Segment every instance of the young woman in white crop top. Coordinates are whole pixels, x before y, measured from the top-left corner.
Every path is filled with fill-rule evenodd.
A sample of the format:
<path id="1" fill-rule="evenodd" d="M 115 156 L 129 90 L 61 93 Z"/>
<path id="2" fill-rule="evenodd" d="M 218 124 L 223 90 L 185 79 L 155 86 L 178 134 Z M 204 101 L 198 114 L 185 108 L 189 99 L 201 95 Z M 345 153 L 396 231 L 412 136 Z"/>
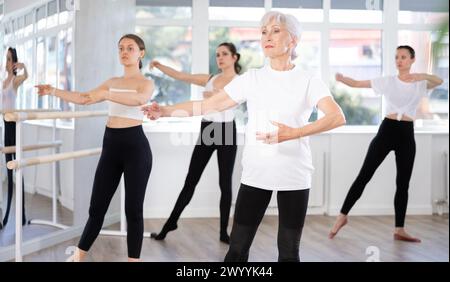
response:
<path id="1" fill-rule="evenodd" d="M 351 87 L 366 88 L 372 88 L 376 94 L 384 96 L 387 105 L 385 118 L 381 124 L 378 132 L 370 145 L 362 167 L 357 177 L 353 183 L 342 206 L 340 214 L 330 232 L 329 237 L 333 238 L 348 221 L 347 216 L 353 206 L 363 193 L 365 187 L 390 151 L 394 151 L 396 155 L 397 177 L 396 181 L 397 187 L 394 201 L 395 211 L 395 222 L 394 239 L 409 242 L 420 242 L 421 240 L 410 235 L 406 232 L 404 226 L 408 200 L 409 181 L 412 173 L 416 149 L 414 137 L 414 121 L 417 108 L 422 98 L 427 96 L 428 90 L 442 84 L 442 79 L 434 75 L 418 73 L 410 73 L 411 67 L 415 60 L 415 50 L 409 46 L 405 45 L 397 47 L 395 60 L 399 75 L 375 78 L 371 80 L 359 81 L 336 73 L 336 80 L 341 82 Z"/>
<path id="2" fill-rule="evenodd" d="M 7 53 L 6 62 L 6 66 L 7 77 L 3 82 L 1 94 L 3 112 L 5 112 L 16 109 L 16 100 L 18 88 L 21 86 L 28 77 L 28 73 L 25 64 L 18 62 L 17 52 L 15 48 L 9 47 Z M 8 189 L 6 210 L 3 223 L 0 218 L 0 229 L 7 224 L 11 207 L 12 196 L 13 192 L 13 171 L 7 168 Z M 16 122 L 8 122 L 4 120 L 4 146 L 15 146 L 16 142 Z M 26 225 L 25 206 L 25 201 L 23 196 L 23 213 L 22 224 Z M 14 159 L 16 154 L 5 154 L 6 163 Z M 17 70 L 23 70 L 23 74 L 18 75 Z M 24 192 L 24 180 L 22 183 L 22 189 Z"/>
<path id="3" fill-rule="evenodd" d="M 79 104 L 89 104 L 107 101 L 109 105 L 109 116 L 106 127 L 103 142 L 103 148 L 95 176 L 89 211 L 89 218 L 86 225 L 73 258 L 74 261 L 81 261 L 84 257 L 98 235 L 103 223 L 103 219 L 123 173 L 125 182 L 125 206 L 127 222 L 128 261 L 139 261 L 143 237 L 143 204 L 147 185 L 152 165 L 152 155 L 148 141 L 142 129 L 143 115 L 139 107 L 149 101 L 153 92 L 153 83 L 142 75 L 140 69 L 142 65 L 141 59 L 145 56 L 145 45 L 142 39 L 132 34 L 127 34 L 120 39 L 118 45 L 120 61 L 124 68 L 124 76 L 110 79 L 95 89 L 84 93 L 60 90 L 47 85 L 37 85 L 40 95 L 52 94 L 67 101 Z"/>
<path id="4" fill-rule="evenodd" d="M 308 136 L 329 130 L 345 124 L 345 118 L 340 108 L 333 99 L 327 86 L 319 79 L 299 69 L 292 62 L 296 57 L 295 51 L 297 44 L 301 44 L 300 35 L 300 24 L 294 16 L 273 11 L 265 14 L 261 21 L 261 47 L 269 61 L 263 68 L 249 70 L 232 81 L 215 95 L 202 101 L 195 101 L 163 107 L 155 104 L 143 108 L 150 120 L 165 116 L 195 115 L 194 109 L 201 108 L 203 113 L 213 109 L 219 111 L 228 109 L 246 101 L 248 112 L 248 122 L 246 127 L 244 151 L 242 159 L 243 168 L 240 187 L 236 201 L 233 225 L 230 237 L 230 246 L 224 261 L 247 261 L 252 242 L 270 201 L 273 191 L 277 191 L 279 217 L 278 238 L 279 261 L 300 261 L 299 246 L 308 204 L 308 200 L 313 168 Z M 309 118 L 315 106 L 325 115 L 316 121 L 308 123 Z"/>
<path id="5" fill-rule="evenodd" d="M 159 240 L 163 240 L 167 233 L 177 228 L 177 222 L 182 212 L 192 198 L 194 191 L 207 164 L 213 153 L 217 150 L 217 154 L 219 169 L 219 186 L 221 191 L 220 208 L 220 242 L 229 243 L 229 236 L 227 230 L 230 212 L 232 197 L 232 176 L 237 148 L 236 141 L 236 125 L 234 119 L 234 108 L 223 112 L 213 112 L 204 115 L 198 140 L 192 155 L 186 179 L 173 210 L 169 218 L 159 233 L 152 233 L 152 238 Z M 197 85 L 205 87 L 204 99 L 215 95 L 215 89 L 221 89 L 237 76 L 241 69 L 239 62 L 240 56 L 233 43 L 221 43 L 216 50 L 216 63 L 221 72 L 217 75 L 203 74 L 190 74 L 177 71 L 156 61 L 151 62 L 150 68 L 157 68 L 167 75 L 176 79 Z M 219 140 L 213 137 L 215 137 L 220 136 Z"/>

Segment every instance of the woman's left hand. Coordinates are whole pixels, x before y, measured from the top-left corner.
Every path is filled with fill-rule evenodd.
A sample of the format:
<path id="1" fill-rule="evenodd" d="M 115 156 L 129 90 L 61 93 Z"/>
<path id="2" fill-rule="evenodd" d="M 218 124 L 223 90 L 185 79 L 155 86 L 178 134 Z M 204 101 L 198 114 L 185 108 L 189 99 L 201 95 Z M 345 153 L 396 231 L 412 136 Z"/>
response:
<path id="1" fill-rule="evenodd" d="M 256 138 L 266 144 L 271 144 L 282 143 L 282 142 L 294 139 L 299 138 L 299 130 L 277 122 L 271 121 L 272 124 L 278 127 L 278 130 L 273 132 L 269 133 L 256 132 Z"/>
<path id="2" fill-rule="evenodd" d="M 15 63 L 13 66 L 13 69 L 16 70 L 21 70 L 25 68 L 25 65 L 23 63 L 17 62 L 19 63 Z"/>

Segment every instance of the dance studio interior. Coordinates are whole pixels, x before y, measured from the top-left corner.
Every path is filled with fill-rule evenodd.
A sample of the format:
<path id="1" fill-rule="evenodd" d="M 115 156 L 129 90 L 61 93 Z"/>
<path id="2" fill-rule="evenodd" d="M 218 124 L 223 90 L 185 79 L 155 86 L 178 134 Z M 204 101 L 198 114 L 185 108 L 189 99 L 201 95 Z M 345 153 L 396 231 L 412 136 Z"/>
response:
<path id="1" fill-rule="evenodd" d="M 449 2 L 445 0 L 65 0 L 0 0 L 0 77 L 2 82 L 0 136 L 0 262 L 225 262 L 416 262 L 449 262 Z"/>

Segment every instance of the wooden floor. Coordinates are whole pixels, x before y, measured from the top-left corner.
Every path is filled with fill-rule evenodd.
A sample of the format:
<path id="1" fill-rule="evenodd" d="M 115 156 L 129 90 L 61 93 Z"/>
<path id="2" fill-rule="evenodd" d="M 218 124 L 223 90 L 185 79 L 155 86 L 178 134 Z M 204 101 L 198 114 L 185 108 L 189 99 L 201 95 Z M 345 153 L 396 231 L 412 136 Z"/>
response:
<path id="1" fill-rule="evenodd" d="M 348 261 L 366 261 L 368 257 L 365 252 L 368 247 L 373 246 L 379 249 L 379 257 L 381 261 L 396 261 L 400 262 L 423 261 L 449 261 L 449 223 L 448 216 L 407 216 L 408 231 L 422 239 L 422 243 L 410 243 L 394 241 L 392 238 L 393 216 L 350 217 L 349 223 L 334 240 L 328 240 L 327 235 L 331 226 L 334 221 L 334 217 L 312 215 L 307 217 L 301 243 L 300 254 L 302 261 L 325 261 L 329 262 Z M 161 261 L 167 262 L 176 261 L 222 261 L 228 249 L 226 244 L 219 242 L 219 220 L 210 218 L 201 218 L 197 219 L 180 219 L 178 229 L 167 236 L 165 241 L 156 241 L 144 237 L 141 259 L 144 261 L 152 262 Z M 278 220 L 276 216 L 266 216 L 263 221 L 258 231 L 251 249 L 249 261 L 257 262 L 277 260 L 277 251 L 276 240 Z M 88 261 L 126 261 L 127 253 L 126 238 L 122 237 L 100 236 L 94 244 L 89 254 Z M 32 254 L 25 257 L 24 261 L 65 261 L 68 256 L 65 252 L 67 248 L 77 244 L 78 238 L 71 240 L 58 245 Z M 165 220 L 159 219 L 150 219 L 145 221 L 145 231 L 159 231 Z"/>

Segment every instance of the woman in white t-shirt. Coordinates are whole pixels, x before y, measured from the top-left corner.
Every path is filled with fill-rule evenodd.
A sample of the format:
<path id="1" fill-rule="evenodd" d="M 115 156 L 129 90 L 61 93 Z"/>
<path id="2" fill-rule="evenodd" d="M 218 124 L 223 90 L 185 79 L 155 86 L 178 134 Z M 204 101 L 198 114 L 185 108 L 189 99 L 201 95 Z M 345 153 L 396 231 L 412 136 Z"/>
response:
<path id="1" fill-rule="evenodd" d="M 296 57 L 295 50 L 301 35 L 299 22 L 295 17 L 278 12 L 269 12 L 261 19 L 261 45 L 265 55 L 270 61 L 264 68 L 250 70 L 232 81 L 216 95 L 203 101 L 194 101 L 171 106 L 161 107 L 155 103 L 142 108 L 150 119 L 156 119 L 162 116 L 175 116 L 198 115 L 212 110 L 221 111 L 231 108 L 246 100 L 248 111 L 248 122 L 246 130 L 246 140 L 242 161 L 243 169 L 241 183 L 237 199 L 229 249 L 224 261 L 247 261 L 251 244 L 268 205 L 273 191 L 277 191 L 279 218 L 278 241 L 279 261 L 299 261 L 299 244 L 307 208 L 309 191 L 311 187 L 311 176 L 313 169 L 308 136 L 329 130 L 344 124 L 345 118 L 340 108 L 335 102 L 325 84 L 319 79 L 298 69 L 291 61 Z M 313 123 L 308 123 L 308 119 L 314 107 L 318 107 L 325 115 Z"/>
<path id="2" fill-rule="evenodd" d="M 427 96 L 428 90 L 442 84 L 442 79 L 434 75 L 418 73 L 410 73 L 411 67 L 415 60 L 415 50 L 408 45 L 398 46 L 396 53 L 396 63 L 399 75 L 382 77 L 369 80 L 359 81 L 346 77 L 341 74 L 336 74 L 336 80 L 352 87 L 365 88 L 372 88 L 376 94 L 384 96 L 386 101 L 386 116 L 381 124 L 378 132 L 370 145 L 362 167 L 356 179 L 350 188 L 339 215 L 328 237 L 333 238 L 337 233 L 348 221 L 347 216 L 353 206 L 363 193 L 365 187 L 390 151 L 394 151 L 396 156 L 397 175 L 396 182 L 397 187 L 394 200 L 395 212 L 395 224 L 394 239 L 411 242 L 421 242 L 421 240 L 410 235 L 404 229 L 405 216 L 407 208 L 409 183 L 412 173 L 416 149 L 414 137 L 414 121 L 417 108 L 422 98 Z"/>
<path id="3" fill-rule="evenodd" d="M 168 219 L 159 233 L 151 233 L 151 237 L 156 240 L 164 240 L 168 232 L 177 229 L 177 222 L 181 214 L 192 198 L 196 187 L 205 168 L 214 152 L 217 151 L 217 156 L 219 171 L 219 186 L 221 191 L 220 206 L 220 241 L 229 244 L 229 236 L 227 231 L 232 199 L 232 177 L 237 149 L 236 138 L 236 124 L 234 120 L 235 117 L 234 108 L 223 112 L 217 112 L 204 115 L 201 124 L 199 137 L 192 154 L 185 182 L 173 209 Z M 205 87 L 203 94 L 205 99 L 215 94 L 214 89 L 221 89 L 238 75 L 241 71 L 241 67 L 239 63 L 240 55 L 233 43 L 225 42 L 218 45 L 216 52 L 216 63 L 221 72 L 215 75 L 207 74 L 191 74 L 178 71 L 156 61 L 150 62 L 150 68 L 156 67 L 165 74 L 173 78 L 189 83 Z"/>

